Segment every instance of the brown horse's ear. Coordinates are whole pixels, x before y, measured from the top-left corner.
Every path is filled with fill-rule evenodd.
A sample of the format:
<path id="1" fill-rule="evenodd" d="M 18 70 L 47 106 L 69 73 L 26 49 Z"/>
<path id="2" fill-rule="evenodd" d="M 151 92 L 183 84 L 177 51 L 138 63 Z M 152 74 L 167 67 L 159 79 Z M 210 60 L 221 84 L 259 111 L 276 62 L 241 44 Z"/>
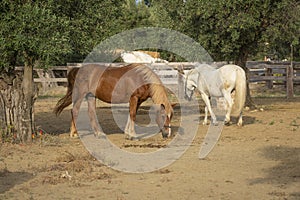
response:
<path id="1" fill-rule="evenodd" d="M 166 112 L 165 105 L 163 104 L 161 104 L 159 109 L 159 113 L 162 114 L 166 114 Z"/>
<path id="2" fill-rule="evenodd" d="M 161 114 L 165 112 L 165 108 L 164 104 L 160 104 L 159 106 L 159 104 L 155 104 L 154 106 L 153 104 L 154 111 L 157 113 L 161 113 Z"/>

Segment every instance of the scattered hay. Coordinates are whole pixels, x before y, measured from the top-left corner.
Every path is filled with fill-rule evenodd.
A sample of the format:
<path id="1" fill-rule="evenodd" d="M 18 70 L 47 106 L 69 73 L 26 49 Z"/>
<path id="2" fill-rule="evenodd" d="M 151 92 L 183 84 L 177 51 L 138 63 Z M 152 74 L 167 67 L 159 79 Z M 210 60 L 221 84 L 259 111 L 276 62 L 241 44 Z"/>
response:
<path id="1" fill-rule="evenodd" d="M 130 147 L 139 148 L 163 148 L 167 146 L 166 144 L 158 144 L 148 143 L 146 144 L 123 144 L 122 147 L 127 148 L 132 148 Z"/>
<path id="2" fill-rule="evenodd" d="M 72 162 L 76 159 L 74 155 L 67 151 L 64 151 L 61 156 L 59 156 L 56 160 L 56 162 L 65 162 L 67 163 Z"/>
<path id="3" fill-rule="evenodd" d="M 42 182 L 41 180 L 42 184 L 43 184 L 58 185 L 56 184 L 62 183 L 62 179 L 60 177 L 54 176 L 46 176 L 42 177 Z"/>

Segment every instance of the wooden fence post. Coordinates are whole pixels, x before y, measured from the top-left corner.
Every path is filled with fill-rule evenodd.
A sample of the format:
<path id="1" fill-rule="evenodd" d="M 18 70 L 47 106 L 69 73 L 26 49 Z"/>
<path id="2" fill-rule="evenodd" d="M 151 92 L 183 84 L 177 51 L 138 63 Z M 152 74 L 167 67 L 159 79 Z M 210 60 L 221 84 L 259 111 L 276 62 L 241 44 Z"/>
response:
<path id="1" fill-rule="evenodd" d="M 266 71 L 266 76 L 273 76 L 273 73 L 272 68 L 267 68 Z M 272 89 L 273 87 L 273 80 L 268 80 L 270 81 L 266 81 L 266 84 L 269 89 Z"/>
<path id="2" fill-rule="evenodd" d="M 47 79 L 54 78 L 55 78 L 53 71 L 51 69 L 47 71 L 46 71 L 42 69 L 36 69 L 34 70 L 38 73 L 37 74 L 41 80 L 44 80 L 41 82 L 42 86 L 42 91 L 40 91 L 40 94 L 45 94 L 49 89 L 53 87 L 57 87 L 57 82 L 47 81 Z"/>
<path id="3" fill-rule="evenodd" d="M 287 94 L 287 98 L 293 98 L 294 96 L 293 81 L 294 74 L 293 71 L 293 62 L 291 62 L 291 64 L 286 67 L 286 76 L 287 80 L 286 82 L 287 86 L 286 84 Z"/>
<path id="4" fill-rule="evenodd" d="M 286 73 L 287 83 L 286 81 L 287 86 L 286 84 L 287 92 L 287 98 L 292 98 L 294 97 L 293 82 L 293 76 L 294 78 L 293 69 L 293 46 L 292 44 L 290 45 L 291 49 L 291 64 L 287 66 Z"/>
<path id="5" fill-rule="evenodd" d="M 178 71 L 178 95 L 179 99 L 184 99 L 184 76 L 183 78 L 184 70 L 183 65 L 179 65 L 177 69 Z"/>

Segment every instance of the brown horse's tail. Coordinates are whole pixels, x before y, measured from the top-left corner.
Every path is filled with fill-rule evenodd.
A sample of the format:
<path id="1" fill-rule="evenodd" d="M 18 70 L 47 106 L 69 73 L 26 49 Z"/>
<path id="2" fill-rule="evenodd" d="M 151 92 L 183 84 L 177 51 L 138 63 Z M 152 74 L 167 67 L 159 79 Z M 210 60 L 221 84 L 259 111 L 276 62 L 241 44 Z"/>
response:
<path id="1" fill-rule="evenodd" d="M 54 113 L 57 115 L 58 115 L 62 112 L 65 107 L 69 106 L 72 102 L 72 93 L 75 81 L 75 78 L 78 72 L 79 68 L 72 68 L 69 72 L 67 76 L 68 86 L 66 95 L 59 100 L 56 105 L 54 109 Z"/>

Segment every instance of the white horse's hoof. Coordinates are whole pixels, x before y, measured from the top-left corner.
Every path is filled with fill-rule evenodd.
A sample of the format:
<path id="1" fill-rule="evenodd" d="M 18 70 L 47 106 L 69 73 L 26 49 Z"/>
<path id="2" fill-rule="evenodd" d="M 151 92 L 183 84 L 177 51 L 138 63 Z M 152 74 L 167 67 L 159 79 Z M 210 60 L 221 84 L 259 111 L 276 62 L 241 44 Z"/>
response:
<path id="1" fill-rule="evenodd" d="M 213 122 L 212 125 L 217 126 L 220 124 L 217 122 Z"/>
<path id="2" fill-rule="evenodd" d="M 106 139 L 107 138 L 106 135 L 98 135 L 97 138 L 100 139 Z"/>
<path id="3" fill-rule="evenodd" d="M 229 126 L 233 123 L 230 121 L 224 121 L 224 125 Z"/>

